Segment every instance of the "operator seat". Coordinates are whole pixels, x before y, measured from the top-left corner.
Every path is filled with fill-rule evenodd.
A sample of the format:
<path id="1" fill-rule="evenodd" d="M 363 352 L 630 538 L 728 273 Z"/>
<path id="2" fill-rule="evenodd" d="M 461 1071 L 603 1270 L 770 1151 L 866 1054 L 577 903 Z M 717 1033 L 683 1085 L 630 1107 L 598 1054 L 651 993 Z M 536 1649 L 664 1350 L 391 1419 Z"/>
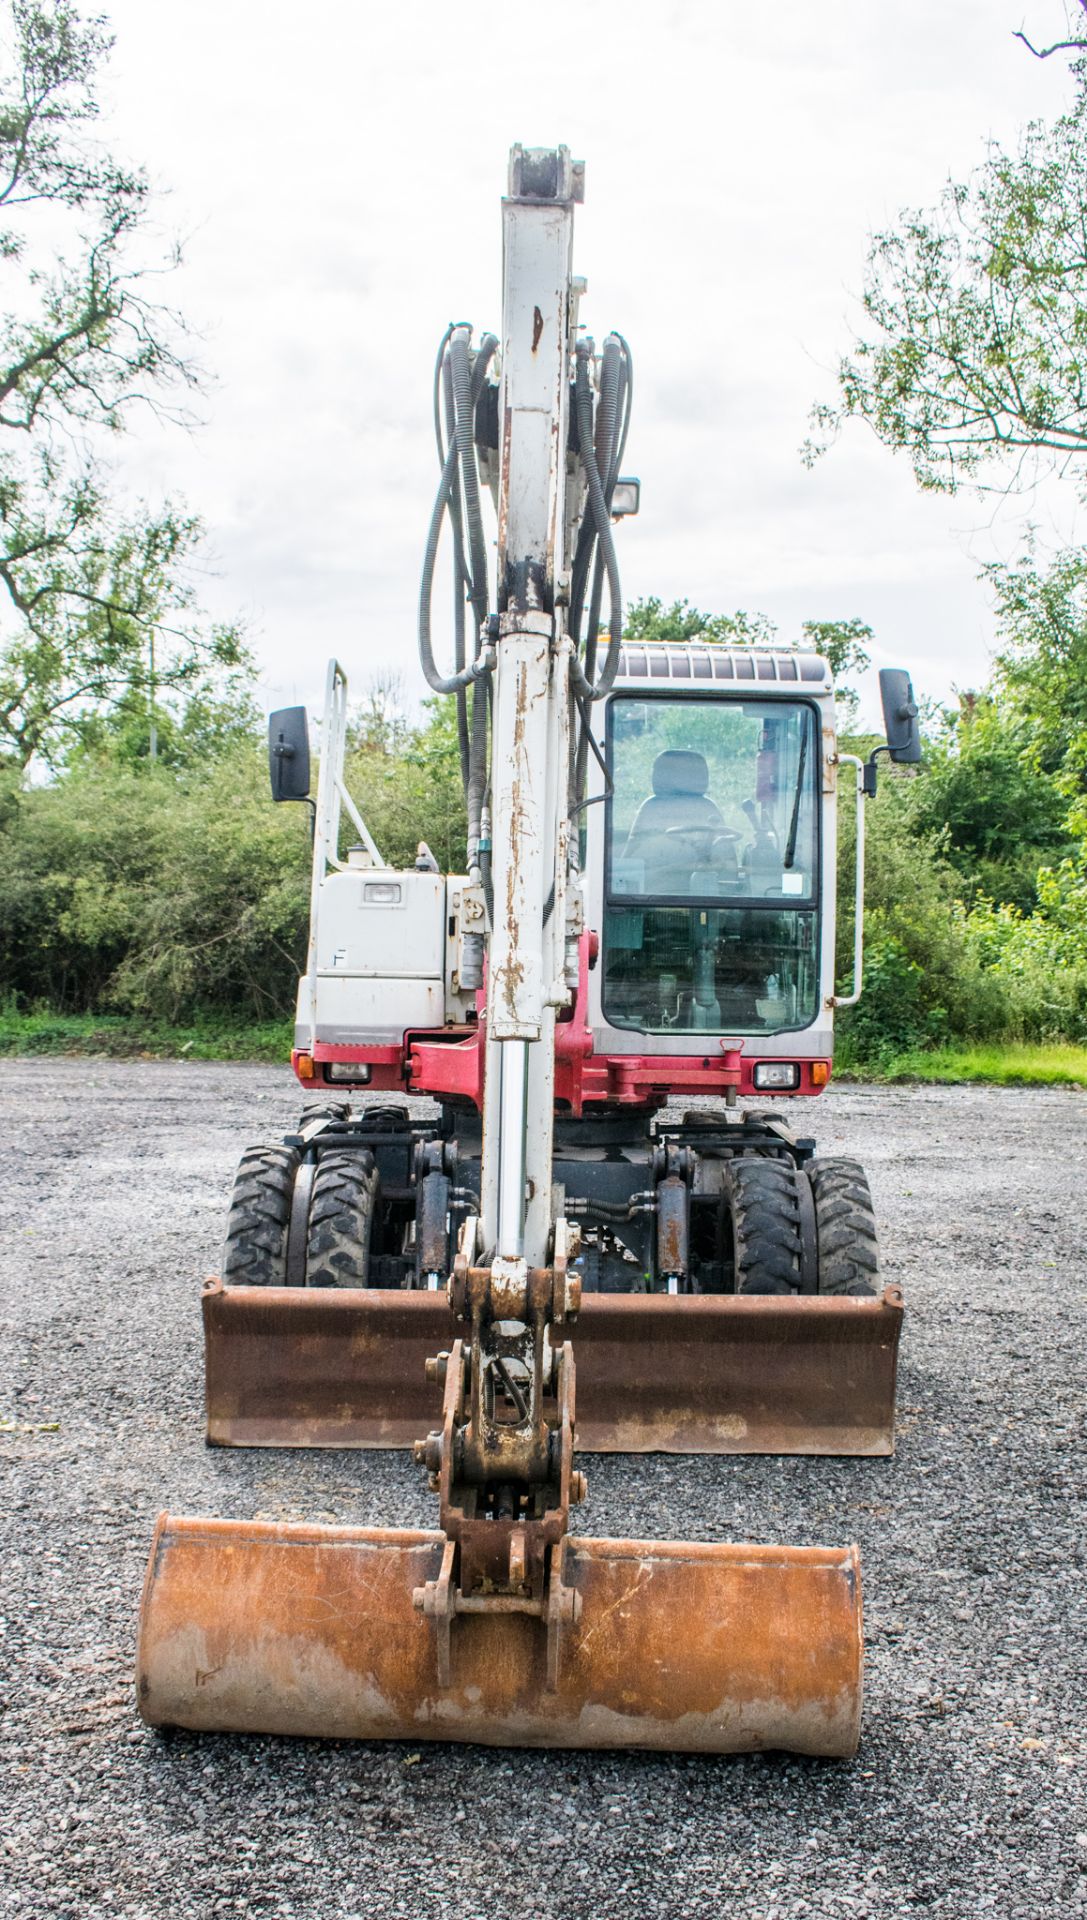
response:
<path id="1" fill-rule="evenodd" d="M 708 797 L 709 772 L 705 756 L 694 750 L 668 749 L 658 754 L 652 768 L 652 794 L 642 803 L 631 827 L 622 858 L 643 863 L 644 871 L 643 891 L 650 894 L 689 894 L 692 890 L 692 872 L 713 867 L 726 884 L 737 878 L 738 868 L 733 839 L 715 802 Z"/>

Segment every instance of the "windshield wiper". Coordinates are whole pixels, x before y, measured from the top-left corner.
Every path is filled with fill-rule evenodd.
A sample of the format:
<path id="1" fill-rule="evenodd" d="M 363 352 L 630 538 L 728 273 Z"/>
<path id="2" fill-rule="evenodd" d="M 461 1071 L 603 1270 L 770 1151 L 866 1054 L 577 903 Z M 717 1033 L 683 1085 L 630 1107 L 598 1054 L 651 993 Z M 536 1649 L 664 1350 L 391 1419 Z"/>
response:
<path id="1" fill-rule="evenodd" d="M 796 786 L 783 865 L 784 869 L 788 870 L 792 868 L 795 854 L 800 807 L 802 796 L 810 723 L 806 719 L 801 740 Z"/>

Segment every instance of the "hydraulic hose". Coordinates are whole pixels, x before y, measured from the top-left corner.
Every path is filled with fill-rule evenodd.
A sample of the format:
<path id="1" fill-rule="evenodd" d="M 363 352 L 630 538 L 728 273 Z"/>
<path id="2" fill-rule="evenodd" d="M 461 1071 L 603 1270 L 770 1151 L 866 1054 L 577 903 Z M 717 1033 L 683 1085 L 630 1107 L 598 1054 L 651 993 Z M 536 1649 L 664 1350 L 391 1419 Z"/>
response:
<path id="1" fill-rule="evenodd" d="M 470 328 L 455 325 L 443 340 L 443 352 L 450 360 L 454 421 L 430 522 L 424 557 L 420 593 L 418 631 L 420 664 L 429 686 L 437 693 L 457 694 L 491 670 L 481 642 L 487 618 L 488 596 L 486 554 L 472 428 L 474 405 L 498 342 L 494 335 L 483 335 L 473 367 L 468 347 Z M 456 551 L 458 523 L 461 536 L 454 564 L 476 615 L 476 635 L 472 661 L 456 660 L 453 675 L 443 675 L 436 666 L 430 633 L 434 570 L 446 508 L 450 508 Z M 470 562 L 464 561 L 463 534 L 466 521 Z M 459 483 L 463 497 L 452 504 Z"/>
<path id="2" fill-rule="evenodd" d="M 473 356 L 470 326 L 453 322 L 442 336 L 434 372 L 434 427 L 441 472 L 426 541 L 419 604 L 419 658 L 431 690 L 456 698 L 458 750 L 467 811 L 469 866 L 477 871 L 490 864 L 481 829 L 487 800 L 490 679 L 495 657 L 489 634 L 489 583 L 475 440 L 475 409 L 498 339 L 485 333 Z M 629 349 L 622 336 L 612 332 L 605 340 L 600 360 L 599 403 L 593 407 L 591 342 L 577 345 L 574 376 L 574 415 L 587 495 L 573 558 L 568 626 L 574 647 L 569 689 L 577 717 L 569 770 L 570 818 L 581 810 L 589 753 L 604 765 L 591 725 L 591 704 L 607 695 L 616 677 L 622 638 L 622 592 L 609 511 L 630 427 L 633 374 Z M 455 604 L 453 673 L 441 673 L 434 658 L 431 629 L 432 584 L 446 511 L 452 535 Z M 600 616 L 606 582 L 609 596 L 608 643 L 602 669 L 597 673 Z M 475 630 L 470 648 L 465 621 L 471 605 Z M 467 688 L 475 689 L 469 706 Z"/>
<path id="3" fill-rule="evenodd" d="M 610 507 L 617 469 L 618 434 L 617 427 L 621 374 L 621 350 L 614 334 L 605 341 L 601 362 L 599 403 L 596 410 L 594 449 L 598 471 L 603 478 L 603 492 L 610 523 Z M 590 684 L 595 674 L 597 640 L 604 579 L 603 548 L 597 540 L 593 566 L 593 582 L 585 640 L 584 674 Z"/>
<path id="4" fill-rule="evenodd" d="M 455 327 L 448 349 L 455 405 L 455 437 L 459 455 L 469 550 L 469 597 L 476 615 L 477 644 L 487 617 L 488 603 L 486 552 L 474 442 L 474 400 L 469 328 Z"/>
<path id="5" fill-rule="evenodd" d="M 454 486 L 450 491 L 448 504 L 453 537 L 454 632 L 454 673 L 460 675 L 465 665 L 465 600 L 468 575 L 463 546 L 463 525 L 459 489 Z M 439 467 L 444 467 L 447 439 L 451 440 L 454 434 L 455 404 L 450 363 L 445 350 L 454 330 L 452 322 L 442 338 L 435 367 L 434 388 L 434 421 Z M 455 692 L 456 721 L 459 759 L 463 792 L 467 792 L 470 772 L 469 726 L 466 689 L 462 685 Z M 446 427 L 444 436 L 442 426 L 442 403 L 444 399 Z"/>
<path id="6" fill-rule="evenodd" d="M 575 399 L 581 455 L 588 488 L 588 504 L 607 577 L 610 600 L 609 623 L 610 642 L 601 675 L 594 681 L 578 666 L 574 672 L 575 686 L 592 701 L 603 698 L 610 690 L 616 676 L 622 637 L 622 597 L 618 565 L 608 508 L 593 441 L 593 411 L 589 372 L 590 350 L 586 343 L 578 346 L 575 385 Z"/>
<path id="7" fill-rule="evenodd" d="M 488 681 L 478 681 L 473 691 L 470 730 L 469 771 L 465 791 L 467 818 L 467 854 L 469 871 L 478 863 L 481 815 L 486 795 L 488 774 L 487 757 Z"/>
<path id="8" fill-rule="evenodd" d="M 571 629 L 577 644 L 589 567 L 592 563 L 592 585 L 581 677 L 574 676 L 579 719 L 576 743 L 571 753 L 571 812 L 581 810 L 590 749 L 603 767 L 602 755 L 592 734 L 590 703 L 595 674 L 599 620 L 606 569 L 603 544 L 598 541 L 595 521 L 591 512 L 585 515 L 580 531 L 572 585 Z M 633 365 L 626 338 L 613 331 L 605 341 L 601 365 L 601 398 L 597 416 L 595 447 L 609 519 L 615 486 L 621 470 L 630 425 L 633 389 Z M 613 678 L 619 650 L 612 647 L 605 673 L 605 691 Z"/>
<path id="9" fill-rule="evenodd" d="M 601 392 L 593 436 L 598 472 L 610 477 L 613 464 L 613 435 L 615 431 L 616 368 L 614 336 L 609 336 L 601 360 Z M 577 646 L 582 636 L 582 619 L 594 553 L 599 557 L 595 520 L 591 511 L 582 516 L 570 579 L 570 635 Z M 591 683 L 595 669 L 595 643 L 601 595 L 595 592 L 595 620 L 590 616 L 583 672 Z M 582 438 L 582 419 L 574 402 L 574 419 L 578 428 L 578 443 Z M 591 356 L 587 343 L 582 354 L 587 372 Z M 611 506 L 611 491 L 605 483 L 605 498 Z"/>

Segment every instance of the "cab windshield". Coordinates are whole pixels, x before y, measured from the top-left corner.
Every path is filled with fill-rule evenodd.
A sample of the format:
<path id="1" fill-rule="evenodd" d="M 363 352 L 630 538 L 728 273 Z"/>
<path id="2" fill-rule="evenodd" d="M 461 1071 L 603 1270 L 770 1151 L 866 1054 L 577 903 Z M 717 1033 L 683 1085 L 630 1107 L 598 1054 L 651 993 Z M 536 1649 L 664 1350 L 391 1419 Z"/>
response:
<path id="1" fill-rule="evenodd" d="M 773 1032 L 805 1026 L 816 1017 L 818 980 L 818 739 L 816 711 L 804 702 L 638 696 L 611 700 L 607 752 L 613 788 L 608 808 L 603 993 L 605 1018 L 613 1025 L 648 1032 L 687 1029 L 743 1034 Z"/>

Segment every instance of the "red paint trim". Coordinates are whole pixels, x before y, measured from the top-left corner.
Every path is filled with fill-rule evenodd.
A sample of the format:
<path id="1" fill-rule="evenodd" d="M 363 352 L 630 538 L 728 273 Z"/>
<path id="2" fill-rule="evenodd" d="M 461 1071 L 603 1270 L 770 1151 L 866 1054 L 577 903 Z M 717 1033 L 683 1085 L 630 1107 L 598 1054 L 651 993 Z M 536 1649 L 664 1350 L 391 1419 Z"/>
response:
<path id="1" fill-rule="evenodd" d="M 424 1093 L 437 1099 L 456 1098 L 473 1102 L 481 1111 L 485 1070 L 484 1028 L 482 1022 L 478 1027 L 445 1029 L 451 1036 L 449 1040 L 438 1039 L 435 1034 L 412 1033 L 405 1036 L 408 1081 L 411 1092 Z"/>
<path id="2" fill-rule="evenodd" d="M 587 1019 L 588 973 L 595 960 L 598 943 L 595 934 L 586 931 L 580 938 L 578 984 L 573 1006 L 555 1024 L 555 1091 L 557 1111 L 580 1117 L 587 1106 L 655 1108 L 674 1094 L 720 1095 L 735 1087 L 738 1098 L 767 1100 L 819 1095 L 826 1087 L 812 1083 L 812 1066 L 825 1065 L 829 1084 L 831 1063 L 824 1055 L 815 1060 L 794 1054 L 801 1068 L 800 1086 L 788 1093 L 754 1088 L 754 1067 L 766 1058 L 776 1062 L 781 1056 L 765 1056 L 749 1050 L 757 1045 L 757 1035 L 731 1041 L 708 1036 L 705 1055 L 632 1054 L 596 1055 Z M 405 1032 L 402 1046 L 352 1046 L 320 1042 L 312 1049 L 316 1072 L 311 1080 L 298 1073 L 299 1049 L 292 1052 L 292 1068 L 308 1088 L 329 1084 L 320 1070 L 324 1062 L 345 1061 L 371 1064 L 371 1089 L 406 1091 L 435 1098 L 467 1101 L 482 1109 L 485 1060 L 483 1008 L 478 1025 Z"/>
<path id="3" fill-rule="evenodd" d="M 403 1050 L 398 1045 L 369 1047 L 318 1042 L 312 1050 L 292 1049 L 291 1066 L 301 1084 L 309 1090 L 333 1084 L 343 1090 L 346 1083 L 327 1081 L 322 1065 L 327 1062 L 365 1063 L 371 1065 L 371 1075 L 367 1085 L 373 1089 L 388 1091 L 404 1089 Z M 299 1062 L 304 1057 L 312 1059 L 316 1069 L 311 1078 L 299 1071 Z"/>

